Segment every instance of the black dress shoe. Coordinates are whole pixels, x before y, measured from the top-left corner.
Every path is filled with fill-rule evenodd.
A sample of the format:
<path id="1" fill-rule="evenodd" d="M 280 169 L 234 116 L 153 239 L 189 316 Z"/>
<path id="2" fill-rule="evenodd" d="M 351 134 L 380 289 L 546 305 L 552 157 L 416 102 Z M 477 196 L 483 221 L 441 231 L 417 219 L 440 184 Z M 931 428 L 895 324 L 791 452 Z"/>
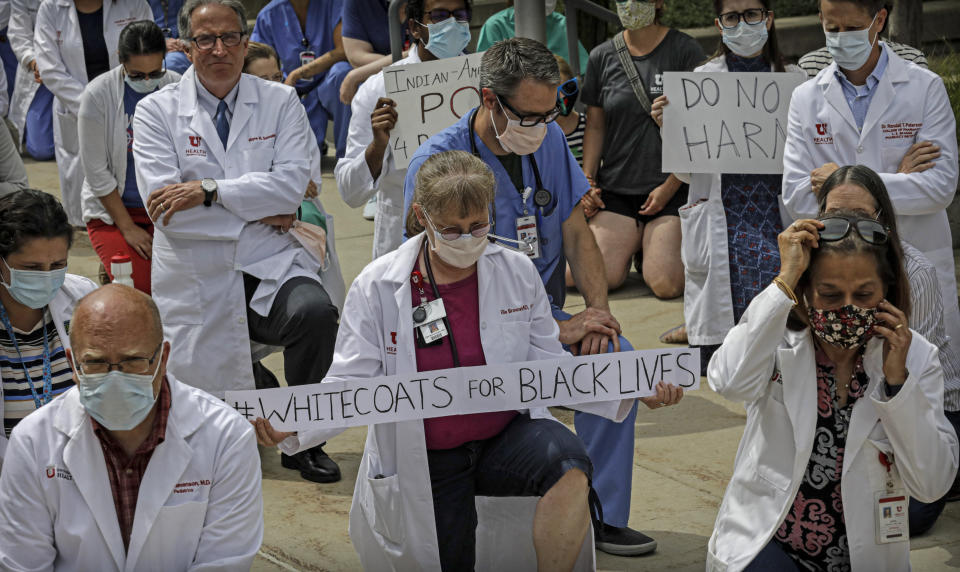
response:
<path id="1" fill-rule="evenodd" d="M 340 469 L 335 462 L 324 453 L 321 445 L 293 455 L 281 454 L 281 463 L 283 467 L 299 471 L 302 478 L 309 481 L 319 483 L 330 483 L 339 481 L 341 477 Z"/>

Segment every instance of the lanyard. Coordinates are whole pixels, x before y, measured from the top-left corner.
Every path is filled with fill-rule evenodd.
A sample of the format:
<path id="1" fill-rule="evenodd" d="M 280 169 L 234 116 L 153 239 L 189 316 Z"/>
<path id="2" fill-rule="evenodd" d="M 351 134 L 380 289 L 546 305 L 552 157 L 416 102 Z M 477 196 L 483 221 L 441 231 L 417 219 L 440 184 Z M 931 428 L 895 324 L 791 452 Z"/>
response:
<path id="1" fill-rule="evenodd" d="M 35 405 L 38 409 L 52 400 L 52 371 L 50 363 L 50 351 L 47 337 L 46 318 L 44 315 L 41 321 L 43 325 L 43 383 L 42 394 L 38 396 L 36 389 L 27 367 L 24 362 L 23 357 L 20 351 L 13 328 L 2 303 L 0 303 L 0 319 L 10 338 L 18 355 L 20 362 L 22 368 L 33 398 Z"/>
<path id="2" fill-rule="evenodd" d="M 427 246 L 429 241 L 424 237 L 422 250 L 426 271 L 434 293 L 435 299 L 441 298 L 437 284 L 432 271 Z M 445 315 L 442 319 L 447 330 L 448 334 L 454 367 L 460 367 L 460 362 L 452 328 L 448 319 Z M 421 283 L 422 285 L 422 276 Z"/>

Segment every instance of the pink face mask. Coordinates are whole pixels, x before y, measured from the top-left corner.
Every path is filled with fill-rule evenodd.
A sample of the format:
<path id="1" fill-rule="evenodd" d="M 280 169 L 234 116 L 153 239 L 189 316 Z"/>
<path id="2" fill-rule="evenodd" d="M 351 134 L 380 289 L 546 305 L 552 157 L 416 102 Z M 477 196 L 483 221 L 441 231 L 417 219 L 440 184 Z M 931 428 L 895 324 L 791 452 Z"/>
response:
<path id="1" fill-rule="evenodd" d="M 490 118 L 499 143 L 506 151 L 519 155 L 528 155 L 533 153 L 539 148 L 547 133 L 547 126 L 543 123 L 531 127 L 521 126 L 519 120 L 507 117 L 507 125 L 501 134 L 498 130 L 490 109 Z M 498 104 L 505 116 L 507 115 L 498 99 Z"/>
<path id="2" fill-rule="evenodd" d="M 290 233 L 304 248 L 308 252 L 320 263 L 322 268 L 326 266 L 326 232 L 323 228 L 313 224 L 297 220 L 290 229 Z"/>

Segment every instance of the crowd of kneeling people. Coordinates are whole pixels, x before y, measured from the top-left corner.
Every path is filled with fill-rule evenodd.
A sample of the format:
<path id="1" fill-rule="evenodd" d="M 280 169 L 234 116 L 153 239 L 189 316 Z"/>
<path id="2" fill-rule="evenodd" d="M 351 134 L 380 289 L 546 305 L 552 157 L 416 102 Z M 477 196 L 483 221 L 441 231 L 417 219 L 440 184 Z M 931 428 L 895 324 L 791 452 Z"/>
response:
<path id="1" fill-rule="evenodd" d="M 946 209 L 958 185 L 956 126 L 941 79 L 879 40 L 889 12 L 881 0 L 820 0 L 829 64 L 793 93 L 782 175 L 661 173 L 659 131 L 667 101 L 647 59 L 674 70 L 803 73 L 780 57 L 769 0 L 716 0 L 722 47 L 707 63 L 690 38 L 659 23 L 664 0 L 616 2 L 625 31 L 592 51 L 583 84 L 584 114 L 572 112 L 579 82 L 544 44 L 524 38 L 503 39 L 486 48 L 479 73 L 480 106 L 419 146 L 406 168 L 398 168 L 388 142 L 398 114 L 377 71 L 357 89 L 335 176 L 343 199 L 357 206 L 378 195 L 374 258 L 344 292 L 335 251 L 333 219 L 318 200 L 322 153 L 296 90 L 282 83 L 281 59 L 269 45 L 250 43 L 244 8 L 237 0 L 185 0 L 177 21 L 189 66 L 180 78 L 165 70 L 166 39 L 153 21 L 129 22 L 117 36 L 119 65 L 88 83 L 79 100 L 79 158 L 84 174 L 84 212 L 94 212 L 91 234 L 115 232 L 140 258 L 132 285 L 97 284 L 66 270 L 76 227 L 53 195 L 30 188 L 0 196 L 0 413 L 0 570 L 249 570 L 263 541 L 264 517 L 259 446 L 279 448 L 282 465 L 317 483 L 340 480 L 340 469 L 321 447 L 344 429 L 283 432 L 263 418 L 247 420 L 223 401 L 225 391 L 277 385 L 262 357 L 282 350 L 285 382 L 290 386 L 631 350 L 607 298 L 633 264 L 657 297 L 684 295 L 684 337 L 701 352 L 703 373 L 713 391 L 746 407 L 746 425 L 705 556 L 707 570 L 909 570 L 910 535 L 925 532 L 960 491 L 957 479 L 960 414 L 960 317 Z M 650 397 L 574 405 L 574 432 L 541 407 L 382 423 L 368 427 L 349 517 L 350 538 L 365 570 L 578 570 L 595 568 L 595 548 L 620 556 L 652 552 L 657 541 L 629 527 L 637 402 L 652 410 L 680 403 L 684 389 L 661 381 Z M 470 39 L 468 0 L 408 0 L 408 64 L 461 55 Z M 440 338 L 425 340 L 426 309 L 443 309 Z M 633 60 L 646 86 L 646 106 L 620 62 Z M 563 310 L 568 287 L 582 294 L 586 309 L 573 315 Z M 570 135 L 582 135 L 582 149 L 571 149 Z"/>

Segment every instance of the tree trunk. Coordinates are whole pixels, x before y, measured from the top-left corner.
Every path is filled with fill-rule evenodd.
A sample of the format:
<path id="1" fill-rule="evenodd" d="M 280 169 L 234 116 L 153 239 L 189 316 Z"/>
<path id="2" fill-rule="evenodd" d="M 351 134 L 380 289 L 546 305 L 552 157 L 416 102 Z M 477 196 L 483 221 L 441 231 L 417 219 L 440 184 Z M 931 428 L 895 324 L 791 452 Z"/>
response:
<path id="1" fill-rule="evenodd" d="M 922 50 L 922 0 L 895 0 L 893 11 L 890 15 L 888 27 L 890 39 L 896 42 L 906 44 Z"/>

